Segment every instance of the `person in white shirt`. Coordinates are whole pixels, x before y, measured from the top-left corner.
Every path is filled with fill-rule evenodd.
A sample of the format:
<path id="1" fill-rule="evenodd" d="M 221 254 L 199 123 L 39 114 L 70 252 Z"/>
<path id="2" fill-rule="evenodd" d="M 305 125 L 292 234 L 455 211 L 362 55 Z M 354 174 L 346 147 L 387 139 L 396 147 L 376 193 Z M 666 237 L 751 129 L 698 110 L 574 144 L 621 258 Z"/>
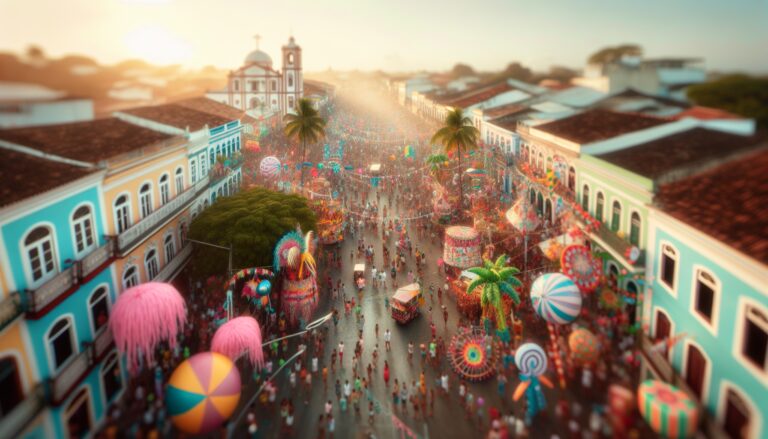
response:
<path id="1" fill-rule="evenodd" d="M 384 334 L 385 347 L 386 351 L 390 351 L 391 347 L 391 333 L 390 329 L 386 329 L 385 333 Z"/>
<path id="2" fill-rule="evenodd" d="M 318 359 L 316 355 L 312 358 L 311 362 L 312 366 L 312 373 L 317 373 L 318 371 Z"/>

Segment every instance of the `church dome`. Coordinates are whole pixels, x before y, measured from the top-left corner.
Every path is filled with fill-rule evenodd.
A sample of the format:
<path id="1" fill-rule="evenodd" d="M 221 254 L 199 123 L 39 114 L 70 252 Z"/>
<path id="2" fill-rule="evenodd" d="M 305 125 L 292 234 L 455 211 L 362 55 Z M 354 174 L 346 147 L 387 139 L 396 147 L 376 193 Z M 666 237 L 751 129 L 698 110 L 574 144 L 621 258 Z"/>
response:
<path id="1" fill-rule="evenodd" d="M 266 53 L 258 49 L 256 49 L 248 54 L 244 62 L 246 64 L 256 63 L 257 64 L 270 67 L 272 66 L 272 60 L 270 56 Z"/>

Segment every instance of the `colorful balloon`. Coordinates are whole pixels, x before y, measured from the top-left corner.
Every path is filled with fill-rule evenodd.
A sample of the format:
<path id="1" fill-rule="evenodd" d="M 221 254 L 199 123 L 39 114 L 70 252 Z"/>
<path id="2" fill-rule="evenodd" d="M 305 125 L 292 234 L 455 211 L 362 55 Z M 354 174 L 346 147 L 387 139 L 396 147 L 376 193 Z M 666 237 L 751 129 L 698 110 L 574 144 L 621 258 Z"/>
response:
<path id="1" fill-rule="evenodd" d="M 260 282 L 257 287 L 257 291 L 259 295 L 264 296 L 269 294 L 271 290 L 271 283 L 270 281 L 265 279 Z"/>
<path id="2" fill-rule="evenodd" d="M 530 376 L 539 376 L 545 373 L 547 369 L 547 359 L 546 354 L 540 346 L 534 343 L 525 343 L 518 348 L 515 354 L 515 363 L 522 374 Z"/>
<path id="3" fill-rule="evenodd" d="M 240 398 L 241 384 L 240 374 L 232 361 L 223 354 L 212 352 L 204 352 L 193 356 L 179 365 L 174 371 L 168 383 L 165 402 L 171 420 L 178 429 L 190 434 L 205 434 L 219 428 L 233 413 L 237 407 Z"/>
<path id="4" fill-rule="evenodd" d="M 280 172 L 281 168 L 281 164 L 279 159 L 273 156 L 268 156 L 261 160 L 259 168 L 260 172 L 264 177 L 269 178 L 274 178 L 278 176 Z"/>
<path id="5" fill-rule="evenodd" d="M 571 322 L 577 318 L 580 312 L 582 303 L 581 293 L 575 283 L 568 277 L 560 273 L 548 273 L 542 275 L 536 279 L 531 287 L 531 291 L 530 295 L 534 309 L 536 310 L 537 314 L 549 323 L 566 324 Z"/>
<path id="6" fill-rule="evenodd" d="M 583 328 L 580 328 L 575 330 L 569 335 L 568 342 L 571 354 L 571 358 L 580 365 L 584 365 L 593 363 L 599 358 L 600 352 L 600 344 L 597 338 L 588 330 Z"/>
<path id="7" fill-rule="evenodd" d="M 601 263 L 599 259 L 593 257 L 589 249 L 583 245 L 570 245 L 563 250 L 561 257 L 561 265 L 563 273 L 572 279 L 582 292 L 587 293 L 591 292 L 599 285 L 601 274 Z"/>

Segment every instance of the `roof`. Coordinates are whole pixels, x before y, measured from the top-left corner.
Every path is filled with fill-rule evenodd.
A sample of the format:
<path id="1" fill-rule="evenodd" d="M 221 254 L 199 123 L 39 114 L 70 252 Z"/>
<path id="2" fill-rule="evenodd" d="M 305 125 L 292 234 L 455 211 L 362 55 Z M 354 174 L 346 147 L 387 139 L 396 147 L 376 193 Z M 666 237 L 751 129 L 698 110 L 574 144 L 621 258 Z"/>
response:
<path id="1" fill-rule="evenodd" d="M 703 232 L 764 264 L 768 264 L 768 175 L 765 171 L 768 167 L 768 149 L 762 148 L 759 152 L 729 163 L 699 175 L 661 187 L 655 201 L 661 210 L 681 221 Z"/>
<path id="2" fill-rule="evenodd" d="M 496 126 L 510 131 L 516 131 L 518 121 L 526 118 L 534 111 L 529 108 L 525 108 L 515 113 L 510 113 L 504 116 L 493 119 L 489 121 L 489 123 Z"/>
<path id="3" fill-rule="evenodd" d="M 694 106 L 675 115 L 674 118 L 679 119 L 686 117 L 690 117 L 701 120 L 718 120 L 727 119 L 732 120 L 743 119 L 743 117 L 723 110 L 701 106 Z"/>
<path id="4" fill-rule="evenodd" d="M 745 151 L 758 145 L 759 139 L 753 136 L 748 137 L 705 128 L 699 127 L 684 131 L 627 148 L 597 156 L 603 160 L 642 176 L 653 179 L 662 177 L 672 171 L 726 158 L 735 153 Z"/>
<path id="5" fill-rule="evenodd" d="M 91 121 L 0 130 L 0 139 L 19 145 L 24 146 L 44 152 L 75 160 L 92 163 L 111 158 L 174 137 L 174 136 L 145 128 L 114 118 L 106 118 Z"/>
<path id="6" fill-rule="evenodd" d="M 449 106 L 465 108 L 482 102 L 502 93 L 513 89 L 510 85 L 505 82 L 469 90 L 454 98 L 444 100 L 442 103 Z"/>
<path id="7" fill-rule="evenodd" d="M 589 106 L 593 104 L 606 96 L 605 93 L 586 87 L 577 86 L 554 92 L 546 96 L 547 100 L 553 101 L 567 106 L 580 108 Z"/>
<path id="8" fill-rule="evenodd" d="M 408 303 L 420 294 L 420 286 L 418 283 L 414 283 L 402 287 L 397 289 L 395 294 L 392 296 L 393 300 L 403 303 Z"/>
<path id="9" fill-rule="evenodd" d="M 100 170 L 94 167 L 88 168 L 76 166 L 38 157 L 0 147 L 0 179 L 3 183 L 0 187 L 0 206 L 6 206 L 43 193 L 81 178 Z"/>
<path id="10" fill-rule="evenodd" d="M 131 115 L 181 129 L 186 129 L 188 126 L 191 131 L 197 131 L 204 128 L 206 125 L 211 128 L 223 125 L 233 120 L 229 118 L 210 113 L 174 103 L 168 104 L 133 108 L 119 111 L 121 113 Z"/>
<path id="11" fill-rule="evenodd" d="M 645 93 L 630 87 L 616 93 L 608 96 L 595 102 L 596 105 L 603 108 L 608 108 L 614 105 L 618 102 L 623 102 L 630 99 L 641 99 L 643 98 L 651 100 L 670 106 L 681 108 L 689 108 L 691 105 L 685 102 L 661 96 Z"/>
<path id="12" fill-rule="evenodd" d="M 535 128 L 544 132 L 581 144 L 586 144 L 605 139 L 667 123 L 666 119 L 594 109 L 573 116 L 536 126 Z"/>
<path id="13" fill-rule="evenodd" d="M 65 93 L 60 91 L 54 90 L 38 84 L 9 81 L 0 81 L 0 102 L 18 102 L 41 101 L 50 101 L 59 100 L 66 97 Z"/>
<path id="14" fill-rule="evenodd" d="M 483 110 L 483 116 L 486 116 L 491 119 L 494 119 L 521 112 L 526 110 L 529 108 L 526 106 L 513 103 L 511 104 L 507 104 Z"/>
<path id="15" fill-rule="evenodd" d="M 229 121 L 240 120 L 247 116 L 245 112 L 230 106 L 205 97 L 196 97 L 174 102 L 172 103 L 189 109 L 214 115 L 228 120 Z"/>

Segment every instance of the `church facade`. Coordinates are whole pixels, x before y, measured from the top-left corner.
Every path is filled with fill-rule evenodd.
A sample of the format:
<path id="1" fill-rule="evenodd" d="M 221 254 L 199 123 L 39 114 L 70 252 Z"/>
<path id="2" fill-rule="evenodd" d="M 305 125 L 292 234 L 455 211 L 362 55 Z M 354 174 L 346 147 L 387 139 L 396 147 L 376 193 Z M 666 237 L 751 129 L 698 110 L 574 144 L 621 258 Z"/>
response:
<path id="1" fill-rule="evenodd" d="M 272 59 L 269 55 L 258 48 L 258 35 L 257 38 L 257 48 L 246 56 L 243 66 L 229 73 L 227 85 L 224 89 L 206 92 L 206 97 L 247 112 L 254 117 L 276 114 L 284 115 L 293 111 L 299 99 L 303 98 L 304 88 L 301 48 L 291 35 L 287 44 L 282 47 L 282 71 L 274 70 Z"/>

